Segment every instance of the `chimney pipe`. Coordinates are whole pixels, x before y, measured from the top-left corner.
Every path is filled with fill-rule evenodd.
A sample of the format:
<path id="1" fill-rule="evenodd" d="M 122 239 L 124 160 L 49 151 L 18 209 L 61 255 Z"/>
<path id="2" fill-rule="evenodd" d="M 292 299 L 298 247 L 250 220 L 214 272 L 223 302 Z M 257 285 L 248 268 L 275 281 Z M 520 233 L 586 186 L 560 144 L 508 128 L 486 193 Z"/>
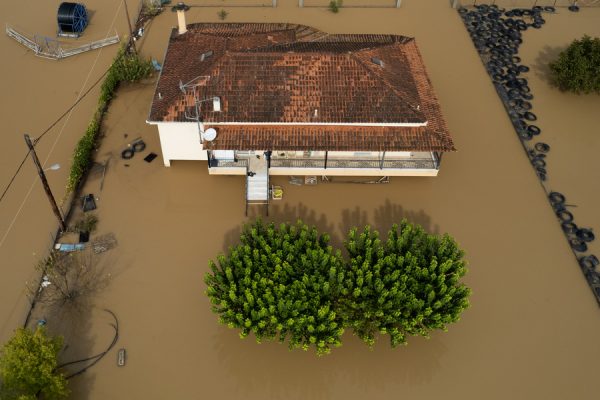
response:
<path id="1" fill-rule="evenodd" d="M 185 12 L 190 8 L 182 2 L 180 2 L 174 7 L 173 7 L 176 11 L 177 12 L 178 24 L 178 31 L 179 35 L 183 34 L 187 32 L 187 25 L 186 23 Z"/>

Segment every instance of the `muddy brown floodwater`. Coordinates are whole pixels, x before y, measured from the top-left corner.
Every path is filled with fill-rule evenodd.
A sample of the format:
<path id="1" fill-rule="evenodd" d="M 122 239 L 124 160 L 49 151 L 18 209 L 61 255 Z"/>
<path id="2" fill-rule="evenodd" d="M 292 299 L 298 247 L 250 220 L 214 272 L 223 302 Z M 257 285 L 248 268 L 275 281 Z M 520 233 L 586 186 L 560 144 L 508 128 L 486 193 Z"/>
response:
<path id="1" fill-rule="evenodd" d="M 3 123 L 0 141 L 0 191 L 4 189 L 27 152 L 22 134 L 27 133 L 36 138 L 48 127 L 96 81 L 108 67 L 119 46 L 115 45 L 60 61 L 53 61 L 35 57 L 33 53 L 2 33 L 0 37 L 0 50 L 2 54 L 0 85 L 0 113 Z M 40 257 L 46 254 L 56 230 L 57 224 L 31 161 L 27 160 L 12 187 L 0 205 L 0 278 L 1 292 L 0 311 L 0 342 L 4 342 L 11 335 L 14 328 L 23 323 L 28 306 L 24 285 L 26 281 L 38 280 L 33 267 Z M 99 92 L 96 88 L 64 119 L 57 124 L 37 145 L 38 156 L 45 167 L 59 162 L 61 170 L 47 172 L 48 181 L 57 199 L 63 199 L 71 155 L 75 144 L 84 131 L 96 107 Z M 56 16 L 60 1 L 43 1 L 24 0 L 17 2 L 0 1 L 0 16 L 2 24 L 6 24 L 31 37 L 35 35 L 56 39 Z M 90 23 L 80 40 L 66 39 L 70 43 L 83 43 L 126 32 L 127 23 L 121 0 L 86 0 L 85 4 L 90 11 Z M 128 1 L 131 14 L 137 12 L 139 1 Z"/>
<path id="2" fill-rule="evenodd" d="M 84 191 L 98 196 L 99 234 L 114 233 L 119 246 L 103 255 L 111 264 L 113 280 L 96 299 L 96 310 L 80 320 L 76 334 L 69 332 L 68 357 L 86 356 L 103 349 L 112 337 L 104 307 L 117 314 L 121 327 L 118 347 L 127 348 L 127 366 L 118 368 L 114 350 L 91 370 L 72 380 L 73 399 L 176 399 L 180 398 L 267 399 L 394 399 L 399 398 L 594 399 L 600 323 L 598 306 L 586 283 L 459 16 L 444 2 L 404 0 L 401 9 L 342 9 L 337 16 L 319 8 L 297 9 L 295 0 L 280 0 L 277 8 L 230 8 L 227 21 L 303 23 L 331 33 L 390 33 L 415 36 L 459 152 L 446 155 L 438 178 L 393 178 L 389 184 L 373 185 L 323 183 L 313 186 L 291 186 L 284 176 L 272 179 L 284 188 L 284 200 L 272 204 L 270 220 L 280 221 L 300 218 L 332 233 L 337 244 L 351 226 L 371 223 L 383 232 L 404 216 L 432 232 L 450 232 L 467 252 L 470 270 L 464 280 L 473 289 L 472 306 L 447 333 L 435 332 L 430 339 L 412 338 L 407 347 L 391 350 L 384 337 L 371 351 L 348 333 L 342 347 L 323 359 L 273 343 L 255 344 L 251 338 L 241 341 L 235 332 L 219 325 L 203 292 L 208 260 L 235 242 L 244 221 L 244 177 L 209 176 L 204 162 L 175 162 L 165 169 L 159 159 L 147 164 L 137 155 L 127 162 L 117 157 L 133 136 L 143 136 L 149 151 L 161 153 L 156 129 L 145 124 L 154 88 L 154 80 L 122 88 L 110 108 L 97 160 L 111 159 L 102 191 L 97 176 L 88 182 Z M 599 177 L 591 159 L 598 150 L 598 97 L 577 98 L 549 89 L 542 70 L 534 70 L 530 77 L 539 124 L 552 147 L 549 172 L 552 188 L 562 191 L 579 206 L 575 211 L 577 220 L 600 230 L 597 205 L 600 188 L 589 181 Z M 584 32 L 600 35 L 600 9 L 586 9 L 575 16 L 562 9 L 539 31 L 525 33 L 524 61 L 534 65 L 544 56 L 545 46 L 560 47 Z M 44 252 L 45 237 L 34 243 L 26 238 L 37 225 L 32 221 L 19 224 L 22 234 L 2 250 L 2 298 L 14 304 L 19 278 L 6 285 L 5 276 L 15 276 L 17 267 L 30 268 L 32 251 Z M 167 11 L 154 20 L 140 44 L 143 53 L 162 60 L 170 28 L 176 24 L 175 15 Z M 39 130 L 46 122 L 25 118 L 38 108 L 29 106 L 30 113 L 13 122 L 10 156 L 21 151 L 19 124 L 27 120 Z M 191 8 L 187 22 L 216 21 L 219 8 Z M 51 86 L 39 86 L 36 107 L 52 101 Z M 23 53 L 20 69 L 42 61 Z M 49 209 L 40 209 L 49 231 L 53 228 Z M 16 113 L 23 107 L 24 95 L 19 105 L 3 109 Z M 4 264 L 20 257 L 30 262 Z M 68 155 L 72 146 L 66 144 L 62 150 Z M 83 127 L 90 115 L 81 116 Z"/>

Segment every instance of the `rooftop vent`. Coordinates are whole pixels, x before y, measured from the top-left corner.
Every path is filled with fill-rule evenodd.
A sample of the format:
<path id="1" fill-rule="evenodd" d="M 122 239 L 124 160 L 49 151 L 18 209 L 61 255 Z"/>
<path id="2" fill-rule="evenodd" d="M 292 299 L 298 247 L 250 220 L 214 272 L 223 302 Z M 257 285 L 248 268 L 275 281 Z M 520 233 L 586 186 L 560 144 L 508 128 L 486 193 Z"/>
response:
<path id="1" fill-rule="evenodd" d="M 384 67 L 384 63 L 381 59 L 374 57 L 372 58 L 371 59 L 371 60 L 373 63 L 378 65 L 383 68 Z"/>
<path id="2" fill-rule="evenodd" d="M 213 55 L 213 51 L 211 50 L 208 51 L 203 53 L 202 53 L 200 57 L 200 61 L 204 61 Z"/>

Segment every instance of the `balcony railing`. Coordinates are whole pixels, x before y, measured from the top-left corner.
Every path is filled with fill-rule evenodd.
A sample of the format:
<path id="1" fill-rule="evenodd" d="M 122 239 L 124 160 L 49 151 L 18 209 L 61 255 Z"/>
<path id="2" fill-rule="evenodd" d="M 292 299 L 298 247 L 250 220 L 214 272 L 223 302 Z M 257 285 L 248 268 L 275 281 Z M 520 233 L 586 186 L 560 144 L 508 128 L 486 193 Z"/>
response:
<path id="1" fill-rule="evenodd" d="M 215 168 L 221 167 L 228 168 L 235 168 L 237 167 L 242 168 L 246 168 L 248 165 L 248 160 L 246 159 L 231 160 L 209 159 L 210 164 L 210 168 L 216 167 Z"/>
<path id="2" fill-rule="evenodd" d="M 381 169 L 437 169 L 437 165 L 434 159 L 426 159 L 387 160 L 382 161 L 375 159 L 362 160 L 352 159 L 327 159 L 327 169 L 342 168 L 358 168 Z M 270 165 L 272 167 L 295 168 L 325 168 L 325 159 L 305 158 L 286 159 L 272 158 Z"/>

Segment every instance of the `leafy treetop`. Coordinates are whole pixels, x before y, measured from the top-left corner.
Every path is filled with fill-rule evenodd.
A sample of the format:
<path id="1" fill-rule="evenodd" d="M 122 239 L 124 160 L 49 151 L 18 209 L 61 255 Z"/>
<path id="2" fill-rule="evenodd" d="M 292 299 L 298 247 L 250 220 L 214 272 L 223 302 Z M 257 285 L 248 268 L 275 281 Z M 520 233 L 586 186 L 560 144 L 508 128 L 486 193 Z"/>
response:
<path id="1" fill-rule="evenodd" d="M 221 322 L 232 328 L 239 328 L 241 338 L 246 337 L 251 331 L 258 341 L 278 337 L 282 343 L 288 338 L 290 348 L 300 347 L 306 350 L 313 346 L 319 355 L 329 353 L 332 346 L 339 346 L 343 330 L 340 316 L 336 313 L 334 301 L 338 298 L 340 283 L 343 279 L 342 261 L 339 252 L 335 253 L 328 244 L 328 235 L 319 235 L 314 227 L 310 228 L 300 221 L 296 225 L 282 224 L 277 227 L 272 223 L 267 225 L 258 220 L 254 224 L 245 226 L 241 238 L 241 244 L 230 249 L 228 256 L 220 255 L 216 263 L 210 262 L 211 273 L 206 274 L 205 281 L 208 286 L 207 293 L 213 305 L 213 311 L 219 314 Z"/>
<path id="2" fill-rule="evenodd" d="M 406 335 L 419 335 L 427 337 L 433 329 L 446 330 L 446 325 L 458 320 L 463 310 L 468 307 L 469 289 L 459 281 L 466 271 L 463 251 L 459 249 L 455 241 L 448 234 L 441 237 L 428 234 L 420 227 L 403 220 L 399 226 L 394 225 L 389 232 L 387 241 L 383 244 L 377 231 L 373 231 L 367 226 L 360 234 L 355 227 L 351 232 L 345 245 L 350 257 L 344 286 L 345 296 L 341 302 L 346 326 L 351 327 L 357 336 L 370 345 L 374 344 L 376 333 L 389 334 L 392 347 L 406 343 Z"/>
<path id="3" fill-rule="evenodd" d="M 21 400 L 36 400 L 40 394 L 46 400 L 58 400 L 66 398 L 69 393 L 65 377 L 60 373 L 56 371 L 58 354 L 62 347 L 62 338 L 58 337 L 52 338 L 47 336 L 44 328 L 39 327 L 34 331 L 19 328 L 12 339 L 4 345 L 0 353 L 0 376 L 2 384 L 0 388 L 0 398 L 4 400 L 16 399 Z"/>
<path id="4" fill-rule="evenodd" d="M 592 38 L 586 35 L 582 39 L 573 41 L 569 47 L 559 55 L 558 59 L 549 64 L 552 80 L 560 89 L 572 91 L 576 93 L 600 93 L 600 38 Z"/>

